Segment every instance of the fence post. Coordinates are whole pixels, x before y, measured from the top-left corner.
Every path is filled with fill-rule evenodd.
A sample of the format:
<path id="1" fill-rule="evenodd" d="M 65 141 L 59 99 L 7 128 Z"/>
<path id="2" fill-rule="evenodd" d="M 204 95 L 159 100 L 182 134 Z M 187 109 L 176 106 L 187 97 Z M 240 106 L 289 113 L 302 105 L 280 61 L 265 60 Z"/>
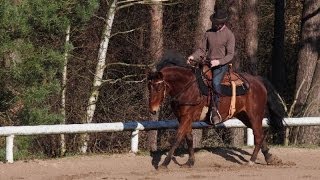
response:
<path id="1" fill-rule="evenodd" d="M 138 133 L 139 135 L 139 130 L 136 130 L 132 132 L 131 137 L 131 152 L 133 153 L 137 153 L 138 151 L 139 137 Z"/>
<path id="2" fill-rule="evenodd" d="M 254 139 L 253 130 L 251 128 L 247 128 L 247 146 L 253 146 L 254 144 Z"/>
<path id="3" fill-rule="evenodd" d="M 9 163 L 13 163 L 13 147 L 14 135 L 10 135 L 6 137 L 6 162 Z"/>

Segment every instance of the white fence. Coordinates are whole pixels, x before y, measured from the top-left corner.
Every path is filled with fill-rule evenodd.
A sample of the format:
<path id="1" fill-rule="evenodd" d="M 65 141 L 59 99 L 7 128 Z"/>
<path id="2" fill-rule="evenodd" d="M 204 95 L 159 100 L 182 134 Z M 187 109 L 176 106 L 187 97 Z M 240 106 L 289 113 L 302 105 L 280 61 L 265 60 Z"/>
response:
<path id="1" fill-rule="evenodd" d="M 123 122 L 109 123 L 101 123 L 79 124 L 53 125 L 26 126 L 8 126 L 0 127 L 0 136 L 6 136 L 6 161 L 9 163 L 13 163 L 13 146 L 14 136 L 19 135 L 29 135 L 58 134 L 81 133 L 105 132 L 128 131 L 132 131 L 131 140 L 131 151 L 135 153 L 138 151 L 138 135 L 139 131 L 143 130 L 166 129 L 173 129 L 178 127 L 178 122 L 175 120 L 168 120 L 164 121 L 151 122 L 153 121 L 130 122 L 122 123 Z M 285 126 L 311 126 L 320 125 L 320 117 L 305 117 L 303 118 L 285 118 Z M 232 119 L 218 125 L 217 128 L 242 128 L 246 127 L 242 122 L 236 119 Z M 193 128 L 205 128 L 209 127 L 206 123 L 202 122 L 193 122 Z M 247 145 L 253 145 L 253 137 L 252 130 L 248 129 Z M 267 128 L 267 121 L 265 118 L 263 121 L 263 126 Z"/>

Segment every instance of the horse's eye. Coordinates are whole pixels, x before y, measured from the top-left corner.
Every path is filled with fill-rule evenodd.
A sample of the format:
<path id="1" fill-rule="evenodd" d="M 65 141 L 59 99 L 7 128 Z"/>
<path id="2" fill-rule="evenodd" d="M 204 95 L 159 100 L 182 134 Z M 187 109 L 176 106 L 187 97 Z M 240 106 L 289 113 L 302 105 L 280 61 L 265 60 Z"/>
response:
<path id="1" fill-rule="evenodd" d="M 161 84 L 157 84 L 156 86 L 155 84 L 155 88 L 157 92 L 160 92 L 162 89 L 162 85 Z"/>

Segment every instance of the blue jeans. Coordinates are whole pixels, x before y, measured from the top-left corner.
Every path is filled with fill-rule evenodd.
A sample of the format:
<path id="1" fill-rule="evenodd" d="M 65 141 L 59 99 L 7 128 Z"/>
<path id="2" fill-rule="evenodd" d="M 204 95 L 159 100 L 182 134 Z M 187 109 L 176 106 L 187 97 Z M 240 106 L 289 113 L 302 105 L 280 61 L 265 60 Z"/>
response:
<path id="1" fill-rule="evenodd" d="M 213 77 L 212 83 L 213 89 L 214 87 L 215 92 L 220 94 L 222 93 L 221 90 L 221 86 L 220 84 L 224 76 L 228 69 L 228 64 L 224 65 L 211 68 Z M 214 95 L 214 100 L 217 106 L 219 100 L 219 96 L 217 94 L 215 97 Z"/>

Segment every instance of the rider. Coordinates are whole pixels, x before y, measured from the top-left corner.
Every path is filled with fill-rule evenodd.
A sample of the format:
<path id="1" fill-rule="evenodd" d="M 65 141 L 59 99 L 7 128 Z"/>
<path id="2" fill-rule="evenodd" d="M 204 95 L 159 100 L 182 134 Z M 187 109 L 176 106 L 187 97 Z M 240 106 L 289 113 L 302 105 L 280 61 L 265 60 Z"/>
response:
<path id="1" fill-rule="evenodd" d="M 200 59 L 200 57 L 205 57 L 205 60 L 209 61 L 211 67 L 213 78 L 212 84 L 216 92 L 217 93 L 221 93 L 221 88 L 220 84 L 223 77 L 225 73 L 228 69 L 228 65 L 234 56 L 235 42 L 235 38 L 233 32 L 225 25 L 228 19 L 228 15 L 226 11 L 222 10 L 218 10 L 209 17 L 212 23 L 212 28 L 206 31 L 200 44 L 200 45 L 193 54 L 188 57 L 187 63 L 189 64 L 196 59 Z M 214 99 L 215 104 L 212 109 L 211 113 L 210 122 L 216 124 L 222 121 L 217 111 L 217 106 L 219 101 L 219 97 L 217 94 Z"/>

